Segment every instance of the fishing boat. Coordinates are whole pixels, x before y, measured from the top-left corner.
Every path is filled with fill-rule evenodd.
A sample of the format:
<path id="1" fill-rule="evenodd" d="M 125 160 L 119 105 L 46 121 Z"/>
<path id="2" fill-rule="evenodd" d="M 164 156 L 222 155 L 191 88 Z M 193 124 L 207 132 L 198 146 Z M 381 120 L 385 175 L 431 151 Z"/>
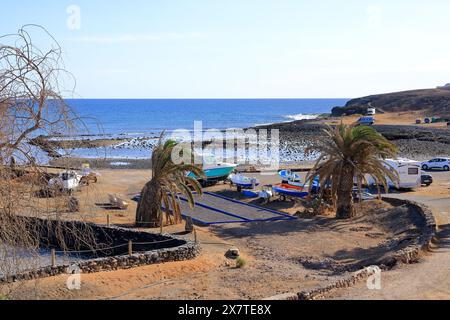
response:
<path id="1" fill-rule="evenodd" d="M 227 163 L 217 163 L 213 165 L 208 165 L 203 167 L 203 170 L 206 176 L 207 180 L 215 179 L 216 180 L 225 180 L 232 172 L 237 166 L 238 165 Z"/>
<path id="2" fill-rule="evenodd" d="M 279 175 L 282 179 L 284 181 L 293 182 L 297 183 L 301 182 L 301 178 L 300 175 L 297 174 L 288 169 L 287 170 L 283 170 L 279 171 Z"/>
<path id="3" fill-rule="evenodd" d="M 273 186 L 272 188 L 274 192 L 283 196 L 286 197 L 286 196 L 298 198 L 303 198 L 307 196 L 308 196 L 309 192 L 307 187 L 298 186 L 286 183 L 281 183 Z"/>
<path id="4" fill-rule="evenodd" d="M 259 185 L 259 181 L 255 178 L 248 177 L 241 174 L 231 174 L 229 177 L 230 181 L 235 185 L 236 185 L 238 189 L 253 189 L 257 186 Z"/>
<path id="5" fill-rule="evenodd" d="M 199 179 L 194 173 L 190 172 L 187 173 L 187 176 L 191 177 L 200 181 L 204 186 L 213 184 L 219 181 L 225 181 L 228 177 L 234 170 L 237 166 L 236 164 L 221 162 L 216 162 L 212 156 L 201 155 L 203 162 L 202 168 L 205 174 L 205 178 Z"/>
<path id="6" fill-rule="evenodd" d="M 284 183 L 295 186 L 300 187 L 304 187 L 304 183 L 302 183 L 300 175 L 295 173 L 288 169 L 287 170 L 283 170 L 279 171 L 279 175 L 282 179 L 282 183 Z"/>
<path id="7" fill-rule="evenodd" d="M 219 181 L 224 180 L 229 176 L 236 167 L 238 165 L 226 163 L 216 163 L 218 164 L 211 165 L 207 165 L 202 167 L 206 177 L 206 180 L 215 180 Z M 188 176 L 198 179 L 194 173 L 190 172 L 189 171 Z"/>

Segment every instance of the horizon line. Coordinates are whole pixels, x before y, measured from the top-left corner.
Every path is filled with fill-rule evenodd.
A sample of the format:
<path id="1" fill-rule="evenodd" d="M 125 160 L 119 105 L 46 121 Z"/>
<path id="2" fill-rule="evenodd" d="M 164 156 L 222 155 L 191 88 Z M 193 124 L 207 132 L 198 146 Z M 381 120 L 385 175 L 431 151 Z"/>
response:
<path id="1" fill-rule="evenodd" d="M 322 98 L 318 97 L 296 98 L 101 98 L 96 97 L 92 98 L 62 98 L 65 100 L 305 100 L 310 99 L 333 100 L 339 100 L 352 99 L 354 98 L 342 97 Z"/>

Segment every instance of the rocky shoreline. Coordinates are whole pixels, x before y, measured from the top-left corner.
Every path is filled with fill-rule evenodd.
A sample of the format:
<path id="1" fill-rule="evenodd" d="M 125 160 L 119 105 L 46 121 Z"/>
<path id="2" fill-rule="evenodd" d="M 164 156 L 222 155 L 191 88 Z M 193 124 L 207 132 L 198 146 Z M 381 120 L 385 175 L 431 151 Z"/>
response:
<path id="1" fill-rule="evenodd" d="M 88 149 L 103 148 L 133 150 L 151 150 L 156 142 L 155 138 L 142 137 L 134 138 L 92 139 L 72 140 L 60 141 L 38 137 L 31 142 L 38 146 L 54 159 L 49 163 L 56 165 L 69 162 L 77 165 L 84 162 L 90 162 L 94 167 L 109 168 L 124 168 L 141 169 L 150 167 L 150 159 L 135 159 L 131 157 L 117 158 L 100 157 L 93 159 L 78 157 L 67 158 L 59 156 L 57 150 L 64 148 L 83 148 Z M 375 125 L 374 128 L 397 146 L 399 150 L 399 157 L 404 157 L 422 161 L 428 160 L 432 157 L 450 155 L 450 130 L 446 128 L 423 127 L 411 125 Z M 305 149 L 319 143 L 324 137 L 323 131 L 325 127 L 324 120 L 330 120 L 326 114 L 317 119 L 303 120 L 259 126 L 250 129 L 278 129 L 280 133 L 280 147 L 279 154 L 282 164 L 286 165 L 301 164 L 313 161 L 317 154 L 305 154 Z"/>
<path id="2" fill-rule="evenodd" d="M 437 128 L 426 128 L 410 125 L 375 125 L 374 128 L 389 140 L 396 144 L 399 150 L 399 157 L 404 157 L 419 160 L 427 160 L 431 157 L 449 155 L 450 153 L 450 130 Z M 256 127 L 259 129 L 276 129 L 280 130 L 280 140 L 283 145 L 289 145 L 295 151 L 299 146 L 308 145 L 312 145 L 324 138 L 323 129 L 325 129 L 325 125 L 309 120 L 303 120 L 287 123 L 282 123 Z"/>

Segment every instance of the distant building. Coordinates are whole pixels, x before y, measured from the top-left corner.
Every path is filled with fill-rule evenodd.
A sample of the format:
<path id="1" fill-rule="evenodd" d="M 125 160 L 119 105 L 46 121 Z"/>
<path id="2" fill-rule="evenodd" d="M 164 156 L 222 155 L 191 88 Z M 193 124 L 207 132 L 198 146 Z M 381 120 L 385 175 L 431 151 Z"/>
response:
<path id="1" fill-rule="evenodd" d="M 450 90 L 450 83 L 445 84 L 447 85 L 442 86 L 438 86 L 437 89 L 443 89 Z"/>

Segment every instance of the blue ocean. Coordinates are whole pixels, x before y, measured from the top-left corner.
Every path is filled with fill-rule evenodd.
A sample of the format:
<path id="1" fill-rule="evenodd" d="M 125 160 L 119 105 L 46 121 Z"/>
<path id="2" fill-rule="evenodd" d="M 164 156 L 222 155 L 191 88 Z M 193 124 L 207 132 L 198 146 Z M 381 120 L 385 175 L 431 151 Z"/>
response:
<path id="1" fill-rule="evenodd" d="M 86 158 L 137 159 L 150 158 L 152 147 L 164 129 L 168 134 L 173 130 L 181 129 L 193 131 L 195 121 L 202 121 L 203 130 L 211 129 L 244 128 L 267 124 L 314 118 L 321 114 L 329 113 L 334 106 L 343 106 L 349 99 L 159 99 L 139 100 L 77 99 L 67 100 L 68 105 L 83 119 L 83 130 L 77 132 L 73 135 L 86 139 L 95 139 L 95 137 L 128 139 L 128 142 L 118 144 L 110 147 L 92 148 L 82 148 L 66 150 L 58 150 L 61 155 Z M 55 139 L 64 139 L 67 137 L 55 137 Z"/>
<path id="2" fill-rule="evenodd" d="M 183 129 L 192 130 L 194 121 L 202 121 L 204 129 L 246 128 L 256 125 L 298 120 L 310 117 L 310 116 L 330 112 L 334 106 L 343 106 L 349 99 L 151 99 L 139 100 L 79 99 L 66 100 L 73 110 L 80 115 L 91 133 L 101 133 L 109 135 L 123 134 L 133 136 L 146 136 L 166 130 Z"/>

